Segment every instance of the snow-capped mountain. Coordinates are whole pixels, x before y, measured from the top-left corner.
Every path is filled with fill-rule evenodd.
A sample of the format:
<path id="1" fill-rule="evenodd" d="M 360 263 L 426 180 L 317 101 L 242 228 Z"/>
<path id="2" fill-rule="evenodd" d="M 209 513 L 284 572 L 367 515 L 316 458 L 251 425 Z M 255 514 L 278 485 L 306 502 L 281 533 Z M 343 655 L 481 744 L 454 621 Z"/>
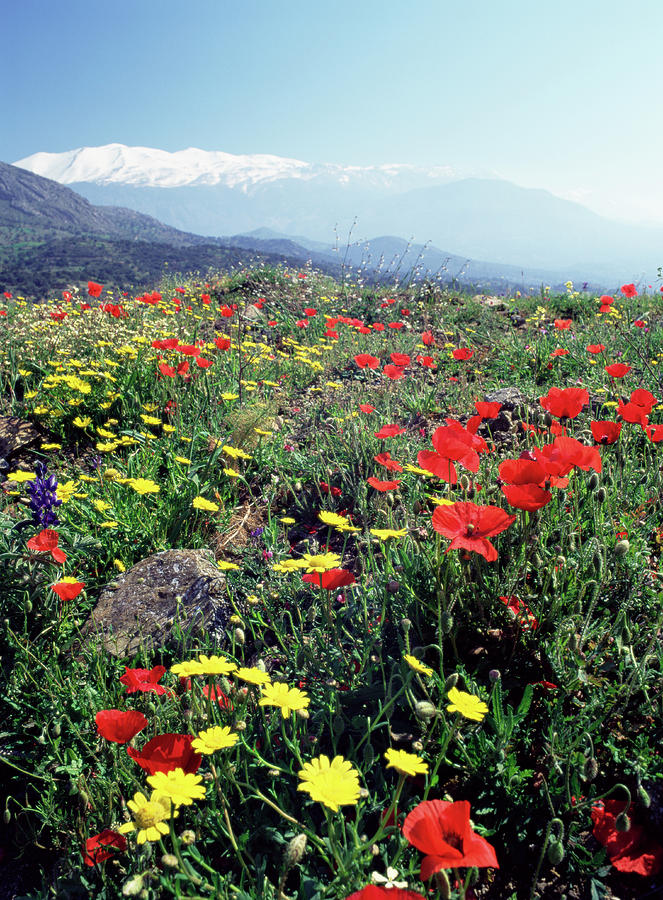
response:
<path id="1" fill-rule="evenodd" d="M 13 164 L 66 185 L 96 205 L 128 207 L 183 231 L 210 236 L 234 235 L 264 228 L 329 244 L 362 241 L 385 234 L 443 248 L 452 255 L 525 268 L 565 270 L 576 279 L 607 282 L 652 281 L 663 260 L 663 229 L 622 224 L 597 215 L 581 205 L 555 196 L 547 191 L 523 188 L 502 179 L 479 177 L 443 165 L 427 168 L 404 164 L 365 166 L 318 164 L 266 154 L 236 155 L 192 148 L 172 153 L 157 149 L 112 144 L 57 153 L 36 153 Z"/>
<path id="2" fill-rule="evenodd" d="M 194 148 L 173 152 L 143 147 L 130 147 L 117 143 L 97 147 L 85 147 L 61 153 L 40 152 L 17 161 L 14 165 L 67 185 L 82 183 L 119 184 L 146 187 L 174 188 L 188 186 L 216 185 L 247 190 L 255 186 L 286 179 L 335 181 L 340 185 L 361 184 L 406 190 L 427 183 L 443 183 L 455 176 L 450 167 L 440 166 L 425 169 L 405 164 L 387 164 L 368 167 L 312 164 L 298 160 L 265 154 L 235 155 L 219 151 L 206 151 Z"/>

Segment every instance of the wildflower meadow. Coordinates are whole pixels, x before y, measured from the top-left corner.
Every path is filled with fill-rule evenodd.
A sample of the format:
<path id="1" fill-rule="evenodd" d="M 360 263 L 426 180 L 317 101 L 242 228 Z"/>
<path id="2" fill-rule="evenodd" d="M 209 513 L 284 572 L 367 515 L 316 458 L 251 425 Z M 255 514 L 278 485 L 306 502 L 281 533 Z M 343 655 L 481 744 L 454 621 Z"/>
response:
<path id="1" fill-rule="evenodd" d="M 573 288 L 488 298 L 426 281 L 385 288 L 332 280 L 314 270 L 265 267 L 166 280 L 141 295 L 91 282 L 39 301 L 0 295 L 0 649 L 2 668 L 0 881 L 21 898 L 231 898 L 237 900 L 417 900 L 422 897 L 505 900 L 655 897 L 663 890 L 663 645 L 663 299 L 656 287 L 627 284 L 599 298 Z M 216 605 L 190 614 L 207 574 L 177 595 L 178 609 L 154 639 L 148 607 L 133 619 L 138 636 L 122 650 L 98 629 L 100 597 L 116 597 L 141 562 L 169 551 L 192 551 L 219 578 Z"/>

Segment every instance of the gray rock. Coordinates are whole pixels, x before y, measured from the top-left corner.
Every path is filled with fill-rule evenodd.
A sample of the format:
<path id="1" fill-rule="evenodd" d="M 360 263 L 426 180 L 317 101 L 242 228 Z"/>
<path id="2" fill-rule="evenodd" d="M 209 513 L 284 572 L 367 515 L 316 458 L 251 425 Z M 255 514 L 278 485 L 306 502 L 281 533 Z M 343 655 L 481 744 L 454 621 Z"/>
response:
<path id="1" fill-rule="evenodd" d="M 9 459 L 20 451 L 33 447 L 43 439 L 43 435 L 32 423 L 13 416 L 0 416 L 0 458 Z"/>
<path id="2" fill-rule="evenodd" d="M 100 638 L 106 650 L 116 656 L 130 656 L 142 647 L 149 648 L 178 643 L 178 633 L 202 635 L 209 634 L 211 640 L 220 639 L 233 609 L 225 596 L 225 576 L 216 566 L 210 552 L 202 550 L 169 550 L 154 554 L 142 560 L 105 587 L 83 630 L 86 639 Z"/>

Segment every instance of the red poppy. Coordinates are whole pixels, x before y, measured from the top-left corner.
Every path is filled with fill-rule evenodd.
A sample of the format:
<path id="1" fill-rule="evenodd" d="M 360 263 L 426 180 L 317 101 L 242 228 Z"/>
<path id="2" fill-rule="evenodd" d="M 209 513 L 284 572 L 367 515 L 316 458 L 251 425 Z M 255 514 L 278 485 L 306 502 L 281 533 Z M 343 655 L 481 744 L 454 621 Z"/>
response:
<path id="1" fill-rule="evenodd" d="M 641 825 L 632 823 L 628 831 L 618 831 L 616 825 L 617 818 L 624 810 L 624 800 L 609 799 L 596 803 L 590 812 L 594 826 L 592 834 L 605 847 L 613 867 L 622 872 L 629 872 L 651 877 L 659 873 L 663 865 L 663 849 Z"/>
<path id="2" fill-rule="evenodd" d="M 77 597 L 85 587 L 85 583 L 77 581 L 73 582 L 61 581 L 52 585 L 53 591 L 59 596 L 62 601 L 71 601 Z"/>
<path id="3" fill-rule="evenodd" d="M 606 445 L 614 444 L 619 437 L 623 424 L 611 421 L 592 421 L 590 424 L 591 431 L 595 441 L 599 444 Z"/>
<path id="4" fill-rule="evenodd" d="M 434 451 L 419 451 L 417 458 L 420 466 L 440 478 L 454 485 L 457 480 L 457 473 L 452 461 L 458 461 L 471 472 L 477 472 L 480 464 L 478 452 L 488 448 L 483 439 L 465 429 L 458 423 L 451 419 L 447 419 L 448 425 L 439 427 L 433 434 L 432 439 Z"/>
<path id="5" fill-rule="evenodd" d="M 416 360 L 423 366 L 427 368 L 433 369 L 437 368 L 434 358 L 430 356 L 417 355 Z"/>
<path id="6" fill-rule="evenodd" d="M 202 357 L 196 357 L 196 363 L 198 367 L 204 368 L 208 368 L 213 365 L 213 361 Z"/>
<path id="7" fill-rule="evenodd" d="M 395 330 L 399 330 L 403 328 L 404 324 L 405 323 L 399 322 L 390 322 L 387 327 L 391 328 Z"/>
<path id="8" fill-rule="evenodd" d="M 576 388 L 570 388 L 562 389 L 555 387 L 551 387 L 547 395 L 544 397 L 539 398 L 541 405 L 553 415 L 558 418 L 565 416 L 570 418 L 574 418 L 579 414 L 583 407 L 589 403 L 589 394 L 586 389 Z"/>
<path id="9" fill-rule="evenodd" d="M 499 867 L 495 851 L 491 844 L 473 831 L 470 821 L 470 803 L 466 801 L 451 802 L 440 800 L 422 801 L 405 819 L 402 830 L 403 836 L 414 846 L 425 854 L 421 867 L 420 878 L 425 881 L 440 869 L 466 867 Z"/>
<path id="10" fill-rule="evenodd" d="M 630 283 L 621 286 L 620 291 L 625 297 L 630 298 L 637 296 L 637 290 L 634 284 Z"/>
<path id="11" fill-rule="evenodd" d="M 193 345 L 181 344 L 176 347 L 176 351 L 186 356 L 198 356 L 201 352 L 200 348 Z"/>
<path id="12" fill-rule="evenodd" d="M 407 889 L 391 887 L 389 888 L 372 884 L 369 884 L 359 891 L 347 896 L 344 900 L 421 900 L 422 894 Z"/>
<path id="13" fill-rule="evenodd" d="M 355 355 L 354 359 L 357 365 L 362 369 L 367 368 L 376 369 L 379 365 L 380 362 L 378 358 L 368 354 L 360 354 L 356 356 Z"/>
<path id="14" fill-rule="evenodd" d="M 618 402 L 617 414 L 621 416 L 624 421 L 634 424 L 639 424 L 643 426 L 648 425 L 648 419 L 649 411 L 647 408 L 632 402 L 625 403 L 620 400 Z"/>
<path id="15" fill-rule="evenodd" d="M 658 425 L 650 425 L 644 426 L 644 430 L 650 440 L 651 441 L 657 443 L 663 441 L 663 423 Z"/>
<path id="16" fill-rule="evenodd" d="M 390 471 L 401 472 L 403 471 L 403 466 L 399 463 L 391 458 L 390 452 L 386 451 L 374 456 L 374 460 L 385 468 Z"/>
<path id="17" fill-rule="evenodd" d="M 203 696 L 207 699 L 214 701 L 223 709 L 233 710 L 234 708 L 230 699 L 223 691 L 220 685 L 212 685 L 211 691 L 209 685 L 205 685 L 203 688 Z"/>
<path id="18" fill-rule="evenodd" d="M 500 487 L 509 504 L 517 508 L 531 512 L 544 507 L 552 498 L 550 492 L 543 487 L 547 473 L 540 463 L 534 460 L 520 458 L 516 460 L 506 460 L 500 464 L 498 471 L 501 480 L 507 483 Z"/>
<path id="19" fill-rule="evenodd" d="M 475 401 L 474 405 L 479 415 L 484 419 L 492 419 L 497 417 L 501 409 L 502 405 L 501 403 L 496 401 L 490 402 Z"/>
<path id="20" fill-rule="evenodd" d="M 177 347 L 179 342 L 178 338 L 167 338 L 169 339 L 156 340 L 152 342 L 151 346 L 156 349 L 173 349 Z"/>
<path id="21" fill-rule="evenodd" d="M 552 352 L 551 356 L 556 357 L 567 355 L 568 355 L 569 351 L 565 349 L 561 348 L 557 348 Z"/>
<path id="22" fill-rule="evenodd" d="M 604 367 L 607 374 L 614 378 L 621 378 L 625 376 L 631 370 L 631 366 L 621 363 L 615 363 Z"/>
<path id="23" fill-rule="evenodd" d="M 103 285 L 101 285 L 92 281 L 88 281 L 88 295 L 92 297 L 99 297 L 103 289 Z"/>
<path id="24" fill-rule="evenodd" d="M 452 355 L 454 360 L 461 361 L 469 360 L 473 355 L 474 351 L 468 348 L 457 348 L 452 351 Z"/>
<path id="25" fill-rule="evenodd" d="M 652 408 L 659 402 L 649 390 L 641 389 L 636 389 L 631 393 L 630 402 L 646 408 L 647 412 L 651 412 Z"/>
<path id="26" fill-rule="evenodd" d="M 404 372 L 403 368 L 391 364 L 387 364 L 383 370 L 384 375 L 385 375 L 392 380 L 401 380 L 404 376 Z"/>
<path id="27" fill-rule="evenodd" d="M 376 331 L 380 332 L 384 331 L 385 327 L 384 324 L 380 323 L 373 323 L 371 327 Z"/>
<path id="28" fill-rule="evenodd" d="M 222 305 L 219 309 L 219 312 L 222 317 L 226 317 L 228 318 L 232 317 L 233 313 L 233 309 L 226 305 Z"/>
<path id="29" fill-rule="evenodd" d="M 26 542 L 28 549 L 40 552 L 50 552 L 54 561 L 63 564 L 66 560 L 66 555 L 58 546 L 59 535 L 57 531 L 50 529 L 44 529 L 39 534 L 34 536 Z"/>
<path id="30" fill-rule="evenodd" d="M 175 369 L 163 362 L 158 363 L 158 368 L 162 375 L 168 377 L 176 377 L 177 373 Z"/>
<path id="31" fill-rule="evenodd" d="M 192 747 L 193 735 L 187 735 L 167 733 L 155 737 L 151 740 L 139 751 L 127 745 L 127 754 L 142 768 L 150 775 L 160 772 L 168 772 L 180 767 L 185 773 L 194 774 L 198 769 L 202 760 L 202 756 L 194 752 Z"/>
<path id="32" fill-rule="evenodd" d="M 431 331 L 427 331 L 422 334 L 422 341 L 425 346 L 430 346 L 435 343 L 435 339 L 433 334 Z"/>
<path id="33" fill-rule="evenodd" d="M 553 443 L 542 448 L 535 448 L 534 453 L 538 462 L 540 462 L 551 476 L 566 476 L 575 466 L 587 472 L 591 468 L 600 473 L 602 469 L 602 463 L 600 455 L 596 447 L 587 447 L 576 439 L 566 436 L 558 436 Z M 559 487 L 565 486 L 551 478 L 551 482 Z"/>
<path id="34" fill-rule="evenodd" d="M 385 481 L 380 480 L 375 477 L 369 477 L 366 482 L 375 489 L 381 492 L 385 492 L 397 489 L 398 486 L 401 480 Z"/>
<path id="35" fill-rule="evenodd" d="M 572 319 L 555 319 L 554 324 L 555 328 L 559 330 L 569 330 L 572 323 Z"/>
<path id="36" fill-rule="evenodd" d="M 606 349 L 605 345 L 601 344 L 591 344 L 586 347 L 586 350 L 590 353 L 595 355 L 601 353 Z"/>
<path id="37" fill-rule="evenodd" d="M 135 710 L 121 711 L 116 709 L 100 710 L 95 717 L 98 733 L 107 740 L 118 743 L 126 743 L 148 725 L 148 719 L 140 712 Z"/>
<path id="38" fill-rule="evenodd" d="M 535 484 L 528 483 L 520 485 L 503 485 L 501 489 L 509 504 L 515 508 L 530 512 L 536 511 L 549 503 L 552 498 L 550 492 Z"/>
<path id="39" fill-rule="evenodd" d="M 313 317 L 317 315 L 317 310 L 314 308 L 306 308 L 305 307 L 304 312 L 307 317 Z"/>
<path id="40" fill-rule="evenodd" d="M 376 408 L 369 404 L 360 404 L 359 408 L 362 412 L 367 413 L 371 413 L 376 411 Z"/>
<path id="41" fill-rule="evenodd" d="M 154 692 L 162 696 L 167 689 L 157 683 L 167 670 L 164 666 L 155 666 L 150 670 L 142 668 L 130 668 L 125 666 L 125 674 L 118 679 L 126 688 L 126 693 L 145 692 Z"/>
<path id="42" fill-rule="evenodd" d="M 231 340 L 229 339 L 219 337 L 215 339 L 214 343 L 217 348 L 223 351 L 230 349 L 231 345 Z"/>
<path id="43" fill-rule="evenodd" d="M 538 627 L 538 622 L 533 614 L 526 604 L 517 597 L 513 595 L 509 596 L 499 596 L 500 600 L 514 616 L 524 630 L 536 630 Z"/>
<path id="44" fill-rule="evenodd" d="M 457 502 L 450 505 L 440 506 L 433 512 L 432 522 L 434 529 L 446 537 L 451 539 L 451 543 L 446 552 L 455 549 L 463 549 L 479 553 L 489 562 L 497 559 L 498 554 L 494 547 L 487 539 L 500 533 L 510 526 L 516 519 L 516 515 L 509 515 L 498 506 L 478 506 L 471 502 Z"/>
<path id="45" fill-rule="evenodd" d="M 392 362 L 395 366 L 402 367 L 406 367 L 411 362 L 411 358 L 408 354 L 393 352 L 390 355 Z"/>
<path id="46" fill-rule="evenodd" d="M 375 437 L 381 439 L 396 436 L 405 432 L 405 429 L 395 424 L 389 424 L 383 426 L 378 432 L 374 433 Z"/>
<path id="47" fill-rule="evenodd" d="M 313 584 L 327 590 L 333 590 L 351 585 L 355 583 L 354 575 L 350 572 L 341 568 L 337 568 L 321 573 L 311 573 L 301 576 L 304 582 Z"/>
<path id="48" fill-rule="evenodd" d="M 123 835 L 110 829 L 104 829 L 102 832 L 86 840 L 83 850 L 84 863 L 91 867 L 115 855 L 110 848 L 114 848 L 122 853 L 127 850 L 127 840 Z"/>

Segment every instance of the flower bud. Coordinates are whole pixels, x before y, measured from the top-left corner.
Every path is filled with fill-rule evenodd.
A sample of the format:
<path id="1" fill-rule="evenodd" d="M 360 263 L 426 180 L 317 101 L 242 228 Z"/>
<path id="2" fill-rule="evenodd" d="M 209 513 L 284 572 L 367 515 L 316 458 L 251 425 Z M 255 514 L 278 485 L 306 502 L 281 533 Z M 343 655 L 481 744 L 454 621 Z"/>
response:
<path id="1" fill-rule="evenodd" d="M 387 583 L 387 591 L 391 594 L 395 594 L 399 592 L 400 586 L 399 582 L 391 578 Z"/>
<path id="2" fill-rule="evenodd" d="M 245 644 L 245 633 L 243 629 L 239 627 L 237 627 L 234 632 L 235 639 L 238 644 L 243 645 Z"/>
<path id="3" fill-rule="evenodd" d="M 307 839 L 306 835 L 302 833 L 296 836 L 290 840 L 285 851 L 283 860 L 285 870 L 288 871 L 302 860 L 306 849 Z"/>
<path id="4" fill-rule="evenodd" d="M 234 727 L 236 731 L 241 732 L 245 731 L 247 727 L 247 723 L 243 720 L 240 720 L 235 723 Z"/>
<path id="5" fill-rule="evenodd" d="M 565 853 L 563 845 L 560 840 L 551 840 L 548 845 L 547 852 L 548 859 L 552 865 L 557 865 L 563 861 Z"/>
<path id="6" fill-rule="evenodd" d="M 418 701 L 415 706 L 415 716 L 421 721 L 428 722 L 437 715 L 438 711 L 434 704 L 428 701 Z"/>
<path id="7" fill-rule="evenodd" d="M 11 812 L 7 807 L 3 812 L 3 820 L 4 824 L 8 825 L 11 821 Z"/>
<path id="8" fill-rule="evenodd" d="M 138 896 L 142 891 L 144 886 L 143 879 L 143 875 L 137 874 L 125 882 L 122 888 L 122 895 L 127 897 Z"/>
<path id="9" fill-rule="evenodd" d="M 447 693 L 451 688 L 456 687 L 459 679 L 458 673 L 452 673 L 446 678 L 444 686 L 444 693 Z"/>
<path id="10" fill-rule="evenodd" d="M 403 633 L 406 634 L 411 630 L 412 624 L 411 620 L 407 618 L 403 618 L 400 623 Z"/>
<path id="11" fill-rule="evenodd" d="M 412 742 L 411 746 L 412 750 L 416 753 L 419 753 L 423 751 L 423 744 L 421 741 L 417 740 Z"/>
<path id="12" fill-rule="evenodd" d="M 651 805 L 651 799 L 649 795 L 642 785 L 638 785 L 636 793 L 639 800 L 644 807 L 648 809 Z"/>
<path id="13" fill-rule="evenodd" d="M 467 491 L 471 488 L 471 483 L 469 478 L 466 474 L 462 474 L 459 480 L 459 485 L 463 491 Z"/>
<path id="14" fill-rule="evenodd" d="M 452 615 L 448 612 L 443 612 L 441 618 L 441 629 L 443 634 L 449 634 L 453 628 L 454 622 Z"/>
<path id="15" fill-rule="evenodd" d="M 604 503 L 606 499 L 607 495 L 606 491 L 604 487 L 600 487 L 595 494 L 596 499 L 598 503 Z"/>
<path id="16" fill-rule="evenodd" d="M 629 831 L 631 827 L 631 823 L 629 818 L 626 812 L 622 812 L 616 817 L 615 824 L 615 828 L 617 832 L 625 833 Z"/>
<path id="17" fill-rule="evenodd" d="M 488 674 L 488 677 L 491 683 L 495 684 L 497 682 L 501 679 L 501 674 L 499 670 L 495 669 L 491 669 Z"/>
<path id="18" fill-rule="evenodd" d="M 386 495 L 386 502 L 389 507 L 393 507 L 395 503 L 395 498 L 393 493 L 389 491 Z"/>
<path id="19" fill-rule="evenodd" d="M 598 774 L 598 764 L 596 759 L 593 756 L 586 759 L 583 765 L 583 776 L 584 780 L 589 782 L 594 781 Z"/>
<path id="20" fill-rule="evenodd" d="M 180 835 L 180 841 L 186 846 L 192 845 L 196 840 L 196 836 L 194 831 L 190 829 L 185 829 Z"/>
<path id="21" fill-rule="evenodd" d="M 626 555 L 630 549 L 630 545 L 629 541 L 624 539 L 617 542 L 614 547 L 614 552 L 617 557 L 622 557 Z"/>
<path id="22" fill-rule="evenodd" d="M 593 472 L 588 480 L 588 486 L 590 490 L 594 491 L 599 485 L 599 475 L 595 472 Z"/>
<path id="23" fill-rule="evenodd" d="M 300 719 L 304 720 L 308 720 L 310 718 L 310 714 L 308 710 L 303 708 L 295 711 L 296 716 Z"/>
<path id="24" fill-rule="evenodd" d="M 164 853 L 161 858 L 161 863 L 164 867 L 169 868 L 177 868 L 179 864 L 177 858 L 174 854 L 170 853 Z"/>

